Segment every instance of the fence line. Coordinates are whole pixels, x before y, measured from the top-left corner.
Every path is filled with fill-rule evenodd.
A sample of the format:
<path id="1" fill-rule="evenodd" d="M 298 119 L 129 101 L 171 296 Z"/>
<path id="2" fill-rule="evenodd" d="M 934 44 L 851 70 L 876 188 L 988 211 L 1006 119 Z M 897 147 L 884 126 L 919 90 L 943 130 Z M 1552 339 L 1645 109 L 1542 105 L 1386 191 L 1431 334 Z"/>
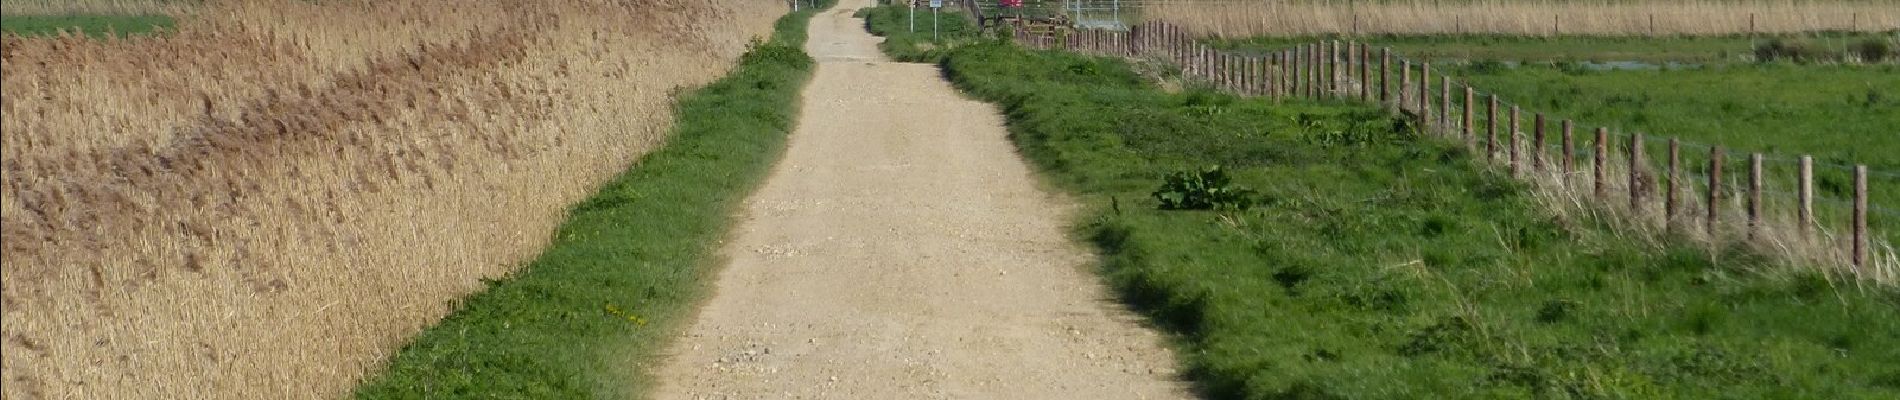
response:
<path id="1" fill-rule="evenodd" d="M 1122 57 L 1157 57 L 1180 67 L 1183 78 L 1243 96 L 1372 101 L 1418 124 L 1425 133 L 1456 142 L 1517 178 L 1562 191 L 1555 196 L 1583 197 L 1573 186 L 1585 184 L 1589 198 L 1573 198 L 1602 212 L 1627 216 L 1629 226 L 1700 236 L 1718 250 L 1725 240 L 1784 250 L 1792 258 L 1846 265 L 1849 274 L 1889 284 L 1896 279 L 1894 265 L 1876 265 L 1876 261 L 1893 260 L 1891 245 L 1884 238 L 1877 246 L 1869 231 L 1869 216 L 1900 216 L 1900 212 L 1868 203 L 1870 177 L 1900 178 L 1900 173 L 1870 170 L 1864 165 L 1821 164 L 1806 154 L 1793 159 L 1636 132 L 1625 134 L 1597 126 L 1588 137 L 1577 137 L 1572 120 L 1555 121 L 1442 73 L 1434 74 L 1429 62 L 1416 62 L 1380 47 L 1355 41 L 1326 40 L 1269 51 L 1238 52 L 1213 50 L 1180 26 L 1154 20 L 1122 30 L 1088 29 L 1031 29 L 1016 24 L 1003 27 L 1017 43 L 1041 49 L 1061 48 L 1084 53 Z M 1851 198 L 1838 200 L 1816 194 L 1815 166 L 1844 170 L 1851 173 Z M 1793 210 L 1768 202 L 1790 192 L 1769 189 L 1790 181 L 1795 182 Z M 1545 160 L 1552 153 L 1546 131 L 1554 121 L 1561 134 L 1556 160 Z M 1652 171 L 1659 162 L 1647 149 L 1658 141 L 1667 145 L 1663 171 Z M 1789 179 L 1766 174 L 1768 169 L 1781 170 L 1790 161 L 1798 164 L 1799 173 Z M 1845 211 L 1815 212 L 1817 198 L 1825 205 L 1849 205 Z M 1844 242 L 1834 234 L 1829 221 L 1843 221 Z M 1704 163 L 1683 159 L 1686 155 L 1706 154 Z M 1770 232 L 1789 225 L 1799 233 Z M 1528 139 L 1522 122 L 1532 121 Z M 1627 196 L 1627 202 L 1610 198 L 1619 193 Z M 1785 214 L 1794 214 L 1793 221 L 1779 221 Z M 1432 94 L 1435 79 L 1440 93 Z M 1462 104 L 1453 100 L 1462 91 Z"/>

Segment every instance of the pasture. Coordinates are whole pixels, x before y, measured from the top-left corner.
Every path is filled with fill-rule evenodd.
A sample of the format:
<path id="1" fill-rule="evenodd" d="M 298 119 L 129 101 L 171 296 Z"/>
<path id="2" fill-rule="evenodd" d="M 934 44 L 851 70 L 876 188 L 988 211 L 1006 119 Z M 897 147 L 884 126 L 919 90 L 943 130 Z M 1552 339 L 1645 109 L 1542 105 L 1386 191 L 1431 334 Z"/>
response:
<path id="1" fill-rule="evenodd" d="M 1766 35 L 1667 36 L 1657 37 L 1631 36 L 1530 36 L 1499 34 L 1421 35 L 1416 34 L 1259 36 L 1239 38 L 1210 38 L 1207 42 L 1222 49 L 1253 50 L 1281 48 L 1323 39 L 1355 40 L 1373 43 L 1415 60 L 1448 63 L 1487 61 L 1519 63 L 1588 62 L 1602 63 L 1625 62 L 1666 65 L 1707 65 L 1753 63 L 1758 53 L 1771 43 L 1783 43 L 1803 50 L 1805 62 L 1836 62 L 1851 56 L 1856 61 L 1865 62 L 1864 53 L 1872 52 L 1890 59 L 1900 53 L 1888 50 L 1899 46 L 1897 32 L 1831 32 Z"/>
<path id="2" fill-rule="evenodd" d="M 1884 48 L 1895 46 L 1888 35 L 1831 33 L 1752 38 L 1735 36 L 1644 38 L 1638 37 L 1520 37 L 1503 35 L 1459 36 L 1379 36 L 1361 39 L 1410 59 L 1432 62 L 1462 86 L 1469 84 L 1481 95 L 1497 94 L 1507 107 L 1515 104 L 1531 115 L 1541 113 L 1552 121 L 1571 120 L 1584 127 L 1608 126 L 1620 139 L 1637 132 L 1647 134 L 1653 165 L 1663 165 L 1667 138 L 1676 138 L 1684 142 L 1687 164 L 1705 167 L 1711 146 L 1723 145 L 1731 171 L 1746 171 L 1749 153 L 1765 153 L 1770 208 L 1789 209 L 1795 198 L 1796 157 L 1808 154 L 1816 159 L 1817 212 L 1834 221 L 1845 221 L 1853 195 L 1852 166 L 1869 166 L 1874 220 L 1870 223 L 1891 242 L 1900 239 L 1894 225 L 1900 214 L 1900 139 L 1893 127 L 1900 125 L 1900 104 L 1892 93 L 1900 90 L 1900 60 Z M 1212 40 L 1214 46 L 1240 52 L 1260 52 L 1317 39 L 1310 37 L 1260 37 Z M 1776 43 L 1796 43 L 1814 58 L 1760 60 L 1757 55 Z M 1481 111 L 1476 122 L 1489 123 Z"/>
<path id="3" fill-rule="evenodd" d="M 1440 35 L 1495 34 L 1522 36 L 1643 36 L 1761 34 L 1831 31 L 1852 32 L 1881 32 L 1900 28 L 1900 11 L 1892 0 L 1854 0 L 1819 2 L 1783 0 L 1618 0 L 1612 1 L 1566 0 L 1557 1 L 1411 0 L 1328 1 L 1298 0 L 1237 1 L 1189 0 L 1185 1 L 1146 1 L 1143 13 L 1146 18 L 1178 22 L 1196 33 L 1229 38 L 1326 34 L 1417 34 Z"/>

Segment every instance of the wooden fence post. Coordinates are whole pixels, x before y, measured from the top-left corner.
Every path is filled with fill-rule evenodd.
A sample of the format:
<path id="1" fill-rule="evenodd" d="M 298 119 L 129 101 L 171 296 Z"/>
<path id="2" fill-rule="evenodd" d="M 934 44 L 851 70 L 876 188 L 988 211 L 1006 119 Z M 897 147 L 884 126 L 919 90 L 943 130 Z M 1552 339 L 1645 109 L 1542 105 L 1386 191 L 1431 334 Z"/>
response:
<path id="1" fill-rule="evenodd" d="M 1854 170 L 1854 178 L 1855 194 L 1853 216 L 1853 232 L 1852 261 L 1857 270 L 1864 270 L 1868 265 L 1869 252 L 1868 223 L 1867 217 L 1869 192 L 1868 181 L 1868 168 L 1864 165 L 1855 165 Z"/>
<path id="2" fill-rule="evenodd" d="M 1721 145 L 1716 145 L 1711 149 L 1706 208 L 1707 212 L 1705 224 L 1711 243 L 1716 241 L 1718 232 L 1722 179 L 1723 159 L 1724 153 Z"/>
<path id="3" fill-rule="evenodd" d="M 1247 76 L 1245 67 L 1247 66 L 1245 57 L 1237 54 L 1229 53 L 1225 53 L 1224 57 L 1228 59 L 1227 65 L 1231 68 L 1228 73 L 1230 90 L 1238 95 L 1248 95 L 1245 84 Z"/>
<path id="4" fill-rule="evenodd" d="M 1211 83 L 1215 78 L 1215 68 L 1214 59 L 1216 54 L 1212 48 L 1204 44 L 1197 44 L 1199 51 L 1199 57 L 1202 71 L 1201 76 Z"/>
<path id="5" fill-rule="evenodd" d="M 1519 176 L 1522 170 L 1520 151 L 1518 144 L 1518 138 L 1520 129 L 1519 118 L 1521 110 L 1519 106 L 1513 105 L 1510 109 L 1506 130 L 1507 139 L 1506 141 L 1509 154 L 1509 160 L 1510 164 L 1509 169 L 1512 176 Z"/>
<path id="6" fill-rule="evenodd" d="M 1305 61 L 1305 45 L 1298 45 L 1287 51 L 1289 69 L 1287 78 L 1289 91 L 1287 97 L 1303 97 L 1305 93 L 1304 84 L 1305 69 L 1304 65 Z"/>
<path id="7" fill-rule="evenodd" d="M 1438 119 L 1442 128 L 1448 136 L 1451 133 L 1450 126 L 1453 123 L 1451 119 L 1450 112 L 1453 105 L 1451 83 L 1449 76 L 1442 76 L 1440 80 L 1441 81 L 1440 100 L 1440 106 L 1438 110 Z"/>
<path id="8" fill-rule="evenodd" d="M 1252 57 L 1252 55 L 1240 60 L 1245 62 L 1245 80 L 1240 81 L 1246 84 L 1246 94 L 1249 97 L 1257 97 L 1263 93 L 1262 88 L 1266 86 L 1261 83 L 1260 76 L 1265 73 L 1260 66 L 1260 57 Z"/>
<path id="9" fill-rule="evenodd" d="M 1379 101 L 1383 104 L 1391 100 L 1389 89 L 1391 52 L 1389 47 L 1381 47 L 1381 53 L 1379 87 Z"/>
<path id="10" fill-rule="evenodd" d="M 1566 119 L 1561 122 L 1561 131 L 1562 153 L 1561 157 L 1562 173 L 1566 175 L 1576 171 L 1575 166 L 1575 161 L 1573 134 L 1573 130 L 1574 126 L 1571 120 Z"/>
<path id="11" fill-rule="evenodd" d="M 1216 76 L 1219 87 L 1222 91 L 1233 92 L 1232 58 L 1229 54 L 1217 50 L 1213 51 L 1216 61 Z"/>
<path id="12" fill-rule="evenodd" d="M 1301 56 L 1302 67 L 1300 76 L 1302 96 L 1311 99 L 1316 97 L 1316 81 L 1318 65 L 1317 44 L 1307 44 L 1302 46 L 1306 50 Z"/>
<path id="13" fill-rule="evenodd" d="M 1390 103 L 1388 107 L 1396 110 L 1402 114 L 1406 111 L 1407 101 L 1408 97 L 1406 91 L 1410 87 L 1411 70 L 1410 72 L 1411 64 L 1410 60 L 1400 60 L 1399 74 L 1399 80 L 1396 89 L 1396 93 L 1397 101 Z"/>
<path id="14" fill-rule="evenodd" d="M 1474 117 L 1476 105 L 1475 98 L 1475 90 L 1467 85 L 1464 89 L 1464 93 L 1462 113 L 1462 134 L 1466 142 L 1467 150 L 1473 152 L 1477 151 L 1477 138 L 1475 134 L 1475 119 Z"/>
<path id="15" fill-rule="evenodd" d="M 1334 41 L 1321 40 L 1320 45 L 1322 49 L 1321 55 L 1322 59 L 1321 63 L 1326 67 L 1321 70 L 1322 74 L 1321 85 L 1323 96 L 1328 97 L 1335 95 L 1336 91 L 1336 74 L 1339 68 L 1336 57 L 1338 42 Z"/>
<path id="16" fill-rule="evenodd" d="M 1761 228 L 1761 215 L 1763 207 L 1762 186 L 1762 177 L 1763 157 L 1762 153 L 1750 153 L 1750 168 L 1748 214 L 1748 240 L 1755 240 Z"/>
<path id="17" fill-rule="evenodd" d="M 1424 121 L 1423 125 L 1431 132 L 1436 133 L 1436 128 L 1439 124 L 1433 118 L 1430 98 L 1431 68 L 1429 62 L 1422 62 L 1420 67 L 1421 71 L 1417 86 L 1418 96 L 1418 112 L 1422 121 Z"/>
<path id="18" fill-rule="evenodd" d="M 1309 96 L 1314 99 L 1319 99 L 1323 97 L 1322 80 L 1323 64 L 1321 50 L 1323 46 L 1323 42 L 1313 44 L 1313 50 L 1310 54 L 1311 62 L 1314 67 L 1310 72 L 1309 81 Z"/>
<path id="19" fill-rule="evenodd" d="M 1324 99 L 1332 89 L 1332 83 L 1325 75 L 1332 71 L 1332 49 L 1328 49 L 1328 45 L 1326 45 L 1326 40 L 1320 40 L 1319 45 L 1319 53 L 1313 53 L 1313 64 L 1319 64 L 1319 70 L 1313 70 L 1313 86 L 1320 95 L 1315 95 L 1315 99 Z"/>
<path id="20" fill-rule="evenodd" d="M 1488 138 L 1486 159 L 1491 160 L 1495 159 L 1498 152 L 1499 141 L 1498 130 L 1498 113 L 1499 101 L 1495 93 L 1488 96 L 1488 106 L 1486 110 L 1487 122 L 1487 134 Z"/>
<path id="21" fill-rule="evenodd" d="M 1531 158 L 1531 171 L 1534 173 L 1541 173 L 1545 169 L 1543 160 L 1546 140 L 1546 122 L 1544 114 L 1535 112 L 1533 120 L 1533 132 Z"/>
<path id="22" fill-rule="evenodd" d="M 1608 187 L 1607 186 L 1607 178 L 1608 130 L 1604 127 L 1600 127 L 1595 130 L 1596 135 L 1595 139 L 1593 173 L 1595 183 L 1594 190 L 1595 195 L 1599 200 L 1607 198 Z"/>
<path id="23" fill-rule="evenodd" d="M 1260 86 L 1260 81 L 1261 71 L 1259 58 L 1252 56 L 1247 56 L 1242 58 L 1243 66 L 1243 93 L 1248 96 L 1256 96 L 1261 93 Z"/>
<path id="24" fill-rule="evenodd" d="M 1286 79 L 1288 70 L 1286 61 L 1287 57 L 1287 51 L 1283 50 L 1274 53 L 1272 61 L 1273 72 L 1272 77 L 1273 87 L 1270 91 L 1276 100 L 1283 98 L 1286 92 L 1286 87 L 1287 83 Z"/>
<path id="25" fill-rule="evenodd" d="M 1283 84 L 1282 89 L 1282 97 L 1287 98 L 1294 98 L 1298 96 L 1298 59 L 1293 49 L 1290 49 L 1282 51 L 1283 63 L 1286 67 L 1281 71 Z"/>
<path id="26" fill-rule="evenodd" d="M 1360 52 L 1359 77 L 1360 83 L 1360 96 L 1361 100 L 1370 102 L 1374 93 L 1372 89 L 1373 85 L 1371 78 L 1371 51 L 1369 43 L 1362 43 L 1359 50 Z"/>
<path id="27" fill-rule="evenodd" d="M 1337 97 L 1339 80 L 1337 75 L 1340 68 L 1339 61 L 1337 57 L 1339 51 L 1338 48 L 1339 43 L 1336 39 L 1332 41 L 1323 41 L 1323 45 L 1326 49 L 1322 56 L 1327 67 L 1324 71 L 1323 83 L 1322 87 L 1326 97 Z"/>
<path id="28" fill-rule="evenodd" d="M 1294 96 L 1303 97 L 1307 96 L 1307 80 L 1308 68 L 1307 45 L 1295 46 L 1294 54 L 1295 60 L 1293 60 L 1294 68 L 1294 74 L 1292 78 L 1293 84 L 1292 88 L 1295 90 Z"/>
<path id="29" fill-rule="evenodd" d="M 1345 48 L 1342 49 L 1344 62 L 1342 70 L 1343 80 L 1349 86 L 1356 74 L 1356 66 L 1359 60 L 1356 60 L 1356 54 L 1359 43 L 1355 40 L 1348 40 L 1345 44 Z M 1354 91 L 1351 87 L 1345 87 L 1342 93 L 1342 97 L 1353 97 Z"/>
<path id="30" fill-rule="evenodd" d="M 1635 215 L 1642 216 L 1644 208 L 1644 199 L 1647 193 L 1648 182 L 1646 173 L 1645 146 L 1645 135 L 1639 132 L 1632 134 L 1628 149 L 1628 156 L 1629 180 L 1628 185 L 1630 208 Z"/>
<path id="31" fill-rule="evenodd" d="M 1797 187 L 1798 207 L 1798 216 L 1799 230 L 1805 240 L 1814 222 L 1813 209 L 1813 170 L 1812 157 L 1808 155 L 1802 155 L 1799 159 L 1799 166 Z"/>
<path id="32" fill-rule="evenodd" d="M 1164 29 L 1165 41 L 1169 58 L 1179 64 L 1184 64 L 1184 51 L 1182 47 L 1182 42 L 1176 27 L 1171 24 L 1166 24 Z"/>
<path id="33" fill-rule="evenodd" d="M 1679 207 L 1679 194 L 1681 187 L 1679 140 L 1671 137 L 1668 142 L 1667 181 L 1664 206 L 1665 228 L 1670 230 L 1674 229 Z"/>

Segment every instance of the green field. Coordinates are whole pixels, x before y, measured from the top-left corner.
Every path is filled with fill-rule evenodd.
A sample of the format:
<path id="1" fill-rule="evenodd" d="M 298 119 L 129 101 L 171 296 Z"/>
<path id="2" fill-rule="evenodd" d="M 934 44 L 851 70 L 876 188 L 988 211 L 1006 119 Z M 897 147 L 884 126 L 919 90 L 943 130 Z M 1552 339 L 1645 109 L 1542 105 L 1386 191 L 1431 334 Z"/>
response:
<path id="1" fill-rule="evenodd" d="M 1313 37 L 1264 37 L 1235 40 L 1214 39 L 1209 42 L 1217 48 L 1250 50 L 1279 49 L 1323 40 L 1356 40 L 1382 47 L 1390 47 L 1396 53 L 1412 59 L 1436 62 L 1500 61 L 1543 62 L 1569 61 L 1669 63 L 1712 64 L 1748 62 L 1758 46 L 1773 40 L 1798 44 L 1817 52 L 1836 54 L 1853 49 L 1856 44 L 1874 40 L 1894 41 L 1900 33 L 1876 34 L 1826 33 L 1767 37 L 1729 36 L 1687 37 L 1609 37 L 1587 36 L 1537 37 L 1499 35 L 1387 35 L 1350 38 L 1339 36 Z"/>
<path id="2" fill-rule="evenodd" d="M 0 31 L 27 36 L 44 36 L 55 35 L 62 30 L 76 30 L 90 36 L 101 37 L 110 32 L 121 35 L 144 34 L 171 29 L 176 25 L 173 17 L 161 15 L 0 15 Z"/>
<path id="3" fill-rule="evenodd" d="M 359 386 L 355 397 L 378 399 L 487 398 L 579 399 L 584 398 L 630 398 L 652 384 L 644 372 L 626 369 L 656 355 L 689 316 L 710 276 L 714 245 L 725 232 L 731 212 L 767 172 L 795 121 L 798 95 L 815 64 L 802 50 L 808 21 L 821 7 L 780 18 L 773 39 L 750 50 L 726 78 L 679 98 L 674 131 L 664 147 L 642 158 L 630 171 L 603 186 L 597 195 L 576 205 L 548 248 L 539 257 L 508 278 L 495 281 L 484 291 L 465 299 L 454 313 L 413 339 L 390 360 L 388 368 Z"/>
<path id="4" fill-rule="evenodd" d="M 958 86 L 1005 109 L 1014 142 L 1048 179 L 1090 206 L 1078 232 L 1098 246 L 1105 260 L 1101 271 L 1124 298 L 1176 335 L 1188 376 L 1210 398 L 1811 398 L 1876 399 L 1900 397 L 1900 290 L 1859 287 L 1806 272 L 1760 272 L 1771 264 L 1739 250 L 1715 260 L 1705 248 L 1681 243 L 1647 244 L 1625 238 L 1594 221 L 1560 219 L 1543 212 L 1521 185 L 1472 161 L 1457 147 L 1421 138 L 1379 110 L 1350 104 L 1292 102 L 1277 104 L 1193 89 L 1174 94 L 1159 89 L 1119 61 L 989 44 L 960 47 L 943 64 Z M 1170 173 L 1220 164 L 1237 185 L 1254 189 L 1256 204 L 1248 210 L 1196 211 L 1161 210 L 1152 193 Z"/>
<path id="5" fill-rule="evenodd" d="M 1660 167 L 1666 138 L 1684 140 L 1685 162 L 1696 172 L 1704 171 L 1710 145 L 1721 144 L 1728 153 L 1727 171 L 1745 171 L 1748 152 L 1766 153 L 1770 209 L 1792 207 L 1797 156 L 1804 154 L 1815 156 L 1818 200 L 1816 206 L 1823 225 L 1838 232 L 1846 230 L 1852 195 L 1851 165 L 1864 164 L 1870 167 L 1871 225 L 1891 242 L 1900 242 L 1900 128 L 1900 65 L 1801 64 L 1785 62 L 1757 63 L 1738 59 L 1759 41 L 1743 37 L 1641 38 L 1572 37 L 1551 39 L 1486 36 L 1382 37 L 1373 45 L 1389 45 L 1406 57 L 1448 61 L 1437 70 L 1479 89 L 1480 95 L 1496 93 L 1508 104 L 1518 104 L 1528 113 L 1543 113 L 1553 120 L 1572 119 L 1585 131 L 1600 126 L 1611 127 L 1621 142 L 1630 132 L 1643 132 L 1651 139 L 1648 152 Z M 1218 45 L 1245 51 L 1276 49 L 1301 43 L 1300 39 L 1258 38 Z M 1812 34 L 1801 40 L 1838 47 L 1870 37 L 1866 35 Z M 1592 61 L 1639 61 L 1612 69 Z M 1741 185 L 1744 174 L 1731 173 L 1731 185 Z"/>
<path id="6" fill-rule="evenodd" d="M 1869 165 L 1873 225 L 1899 243 L 1900 211 L 1900 66 L 1846 66 L 1834 65 L 1742 64 L 1686 69 L 1595 71 L 1563 66 L 1504 68 L 1469 66 L 1451 71 L 1456 76 L 1530 110 L 1540 110 L 1555 119 L 1573 119 L 1586 126 L 1609 126 L 1620 132 L 1638 132 L 1678 138 L 1694 145 L 1685 148 L 1691 163 L 1706 163 L 1707 145 L 1720 144 L 1730 151 L 1728 169 L 1743 172 L 1747 152 L 1768 153 L 1769 190 L 1785 201 L 1793 188 L 1797 156 L 1804 154 L 1815 156 L 1818 194 L 1824 198 L 1819 207 L 1841 210 L 1852 197 L 1851 164 Z M 1651 143 L 1650 154 L 1664 154 L 1660 143 Z M 1832 226 L 1846 226 L 1838 220 Z"/>

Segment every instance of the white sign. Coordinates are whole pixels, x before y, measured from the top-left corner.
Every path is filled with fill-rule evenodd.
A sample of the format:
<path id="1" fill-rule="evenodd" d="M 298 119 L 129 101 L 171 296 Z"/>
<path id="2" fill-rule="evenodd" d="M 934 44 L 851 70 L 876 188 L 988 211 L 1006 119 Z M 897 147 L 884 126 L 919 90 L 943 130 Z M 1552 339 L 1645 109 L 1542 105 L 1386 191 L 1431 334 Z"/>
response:
<path id="1" fill-rule="evenodd" d="M 943 1 L 941 0 L 931 0 L 929 6 L 932 8 L 941 8 L 942 6 Z"/>

